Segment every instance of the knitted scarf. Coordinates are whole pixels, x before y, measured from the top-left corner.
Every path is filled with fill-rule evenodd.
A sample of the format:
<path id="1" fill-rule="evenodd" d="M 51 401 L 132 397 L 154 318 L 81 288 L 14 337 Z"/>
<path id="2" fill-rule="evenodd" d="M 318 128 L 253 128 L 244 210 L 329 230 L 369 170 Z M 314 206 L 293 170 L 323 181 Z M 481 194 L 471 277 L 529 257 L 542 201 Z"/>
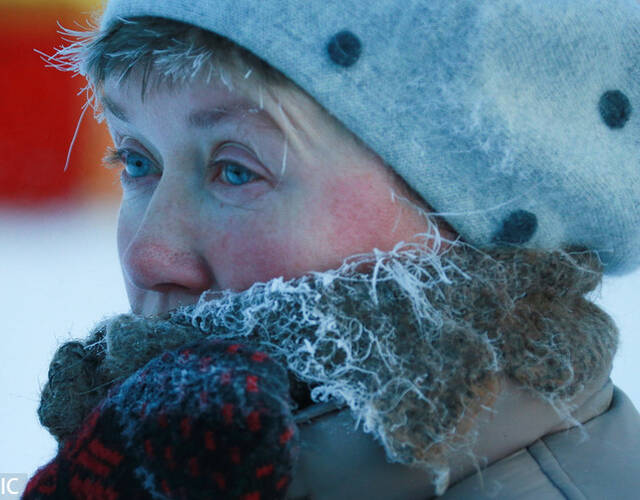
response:
<path id="1" fill-rule="evenodd" d="M 499 377 L 507 377 L 543 398 L 568 415 L 571 409 L 566 403 L 610 366 L 616 349 L 618 332 L 610 317 L 585 296 L 600 284 L 603 271 L 598 257 L 580 249 L 550 251 L 510 248 L 482 252 L 459 242 L 438 255 L 421 244 L 401 244 L 392 251 L 352 256 L 336 270 L 316 272 L 291 280 L 274 279 L 241 292 L 211 291 L 204 293 L 196 304 L 176 309 L 160 317 L 143 317 L 127 314 L 101 321 L 85 340 L 67 342 L 58 349 L 52 361 L 38 412 L 41 422 L 62 443 L 104 396 L 113 383 L 124 379 L 160 353 L 208 336 L 240 340 L 257 346 L 287 367 L 297 411 L 312 402 L 336 400 L 349 406 L 357 423 L 379 440 L 391 460 L 446 473 L 447 452 L 473 444 L 472 422 L 482 406 L 490 406 L 497 395 Z"/>

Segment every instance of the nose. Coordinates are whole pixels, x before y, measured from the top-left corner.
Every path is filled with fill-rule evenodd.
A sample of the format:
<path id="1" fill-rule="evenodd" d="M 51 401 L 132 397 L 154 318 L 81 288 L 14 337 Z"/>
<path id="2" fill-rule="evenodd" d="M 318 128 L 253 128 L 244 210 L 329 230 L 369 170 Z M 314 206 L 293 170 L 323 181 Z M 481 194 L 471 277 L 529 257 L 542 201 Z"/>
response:
<path id="1" fill-rule="evenodd" d="M 197 294 L 213 286 L 213 274 L 205 257 L 200 250 L 201 234 L 204 229 L 198 220 L 199 211 L 195 197 L 179 185 L 163 178 L 159 182 L 144 212 L 142 219 L 136 229 L 136 221 L 121 221 L 121 242 L 123 250 L 121 257 L 123 269 L 129 281 L 139 289 L 156 291 L 165 293 L 175 291 L 182 293 Z M 127 227 L 133 230 L 127 235 Z"/>

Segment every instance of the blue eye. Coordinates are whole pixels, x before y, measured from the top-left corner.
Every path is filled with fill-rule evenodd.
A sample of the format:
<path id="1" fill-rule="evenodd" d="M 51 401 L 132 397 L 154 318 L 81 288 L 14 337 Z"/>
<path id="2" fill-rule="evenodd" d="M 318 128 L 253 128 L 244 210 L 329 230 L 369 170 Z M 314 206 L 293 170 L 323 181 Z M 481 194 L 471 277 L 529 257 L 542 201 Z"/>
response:
<path id="1" fill-rule="evenodd" d="M 251 171 L 243 166 L 232 163 L 225 163 L 222 170 L 222 174 L 226 182 L 232 185 L 236 185 L 236 186 L 245 184 L 256 178 L 256 174 Z"/>
<path id="2" fill-rule="evenodd" d="M 151 161 L 143 155 L 138 154 L 134 152 L 127 152 L 124 163 L 127 174 L 133 177 L 142 177 L 146 175 L 150 172 L 151 168 Z"/>

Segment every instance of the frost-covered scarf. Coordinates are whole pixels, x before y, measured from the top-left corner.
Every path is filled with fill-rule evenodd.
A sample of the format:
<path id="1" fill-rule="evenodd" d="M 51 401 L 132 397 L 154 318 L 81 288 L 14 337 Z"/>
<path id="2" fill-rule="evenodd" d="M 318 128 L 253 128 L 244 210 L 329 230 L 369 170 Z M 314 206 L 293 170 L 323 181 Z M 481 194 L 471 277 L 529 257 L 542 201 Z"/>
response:
<path id="1" fill-rule="evenodd" d="M 439 255 L 420 244 L 402 245 L 390 252 L 377 252 L 348 258 L 339 269 L 309 274 L 289 281 L 278 279 L 256 284 L 244 292 L 206 292 L 195 305 L 180 308 L 162 317 L 117 316 L 99 323 L 86 340 L 64 343 L 53 357 L 39 410 L 40 420 L 61 443 L 71 433 L 114 382 L 124 379 L 161 352 L 209 335 L 255 344 L 289 367 L 292 394 L 300 409 L 312 401 L 336 400 L 349 406 L 357 422 L 379 439 L 391 460 L 442 471 L 448 452 L 472 444 L 474 435 L 468 431 L 481 406 L 490 406 L 497 395 L 499 377 L 505 376 L 568 412 L 565 403 L 610 367 L 617 343 L 617 330 L 610 317 L 584 296 L 602 281 L 601 265 L 596 255 L 583 251 L 542 251 L 511 248 L 482 252 L 458 243 Z"/>

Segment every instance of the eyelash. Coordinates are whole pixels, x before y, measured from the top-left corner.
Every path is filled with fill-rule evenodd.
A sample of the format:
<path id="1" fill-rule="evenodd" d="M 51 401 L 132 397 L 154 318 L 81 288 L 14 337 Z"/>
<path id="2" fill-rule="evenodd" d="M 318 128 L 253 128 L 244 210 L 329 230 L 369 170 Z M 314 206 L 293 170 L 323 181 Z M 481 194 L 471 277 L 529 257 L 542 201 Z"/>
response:
<path id="1" fill-rule="evenodd" d="M 119 168 L 123 166 L 122 155 L 122 151 L 112 147 L 107 147 L 106 152 L 102 160 L 105 167 L 109 169 L 115 168 Z"/>

